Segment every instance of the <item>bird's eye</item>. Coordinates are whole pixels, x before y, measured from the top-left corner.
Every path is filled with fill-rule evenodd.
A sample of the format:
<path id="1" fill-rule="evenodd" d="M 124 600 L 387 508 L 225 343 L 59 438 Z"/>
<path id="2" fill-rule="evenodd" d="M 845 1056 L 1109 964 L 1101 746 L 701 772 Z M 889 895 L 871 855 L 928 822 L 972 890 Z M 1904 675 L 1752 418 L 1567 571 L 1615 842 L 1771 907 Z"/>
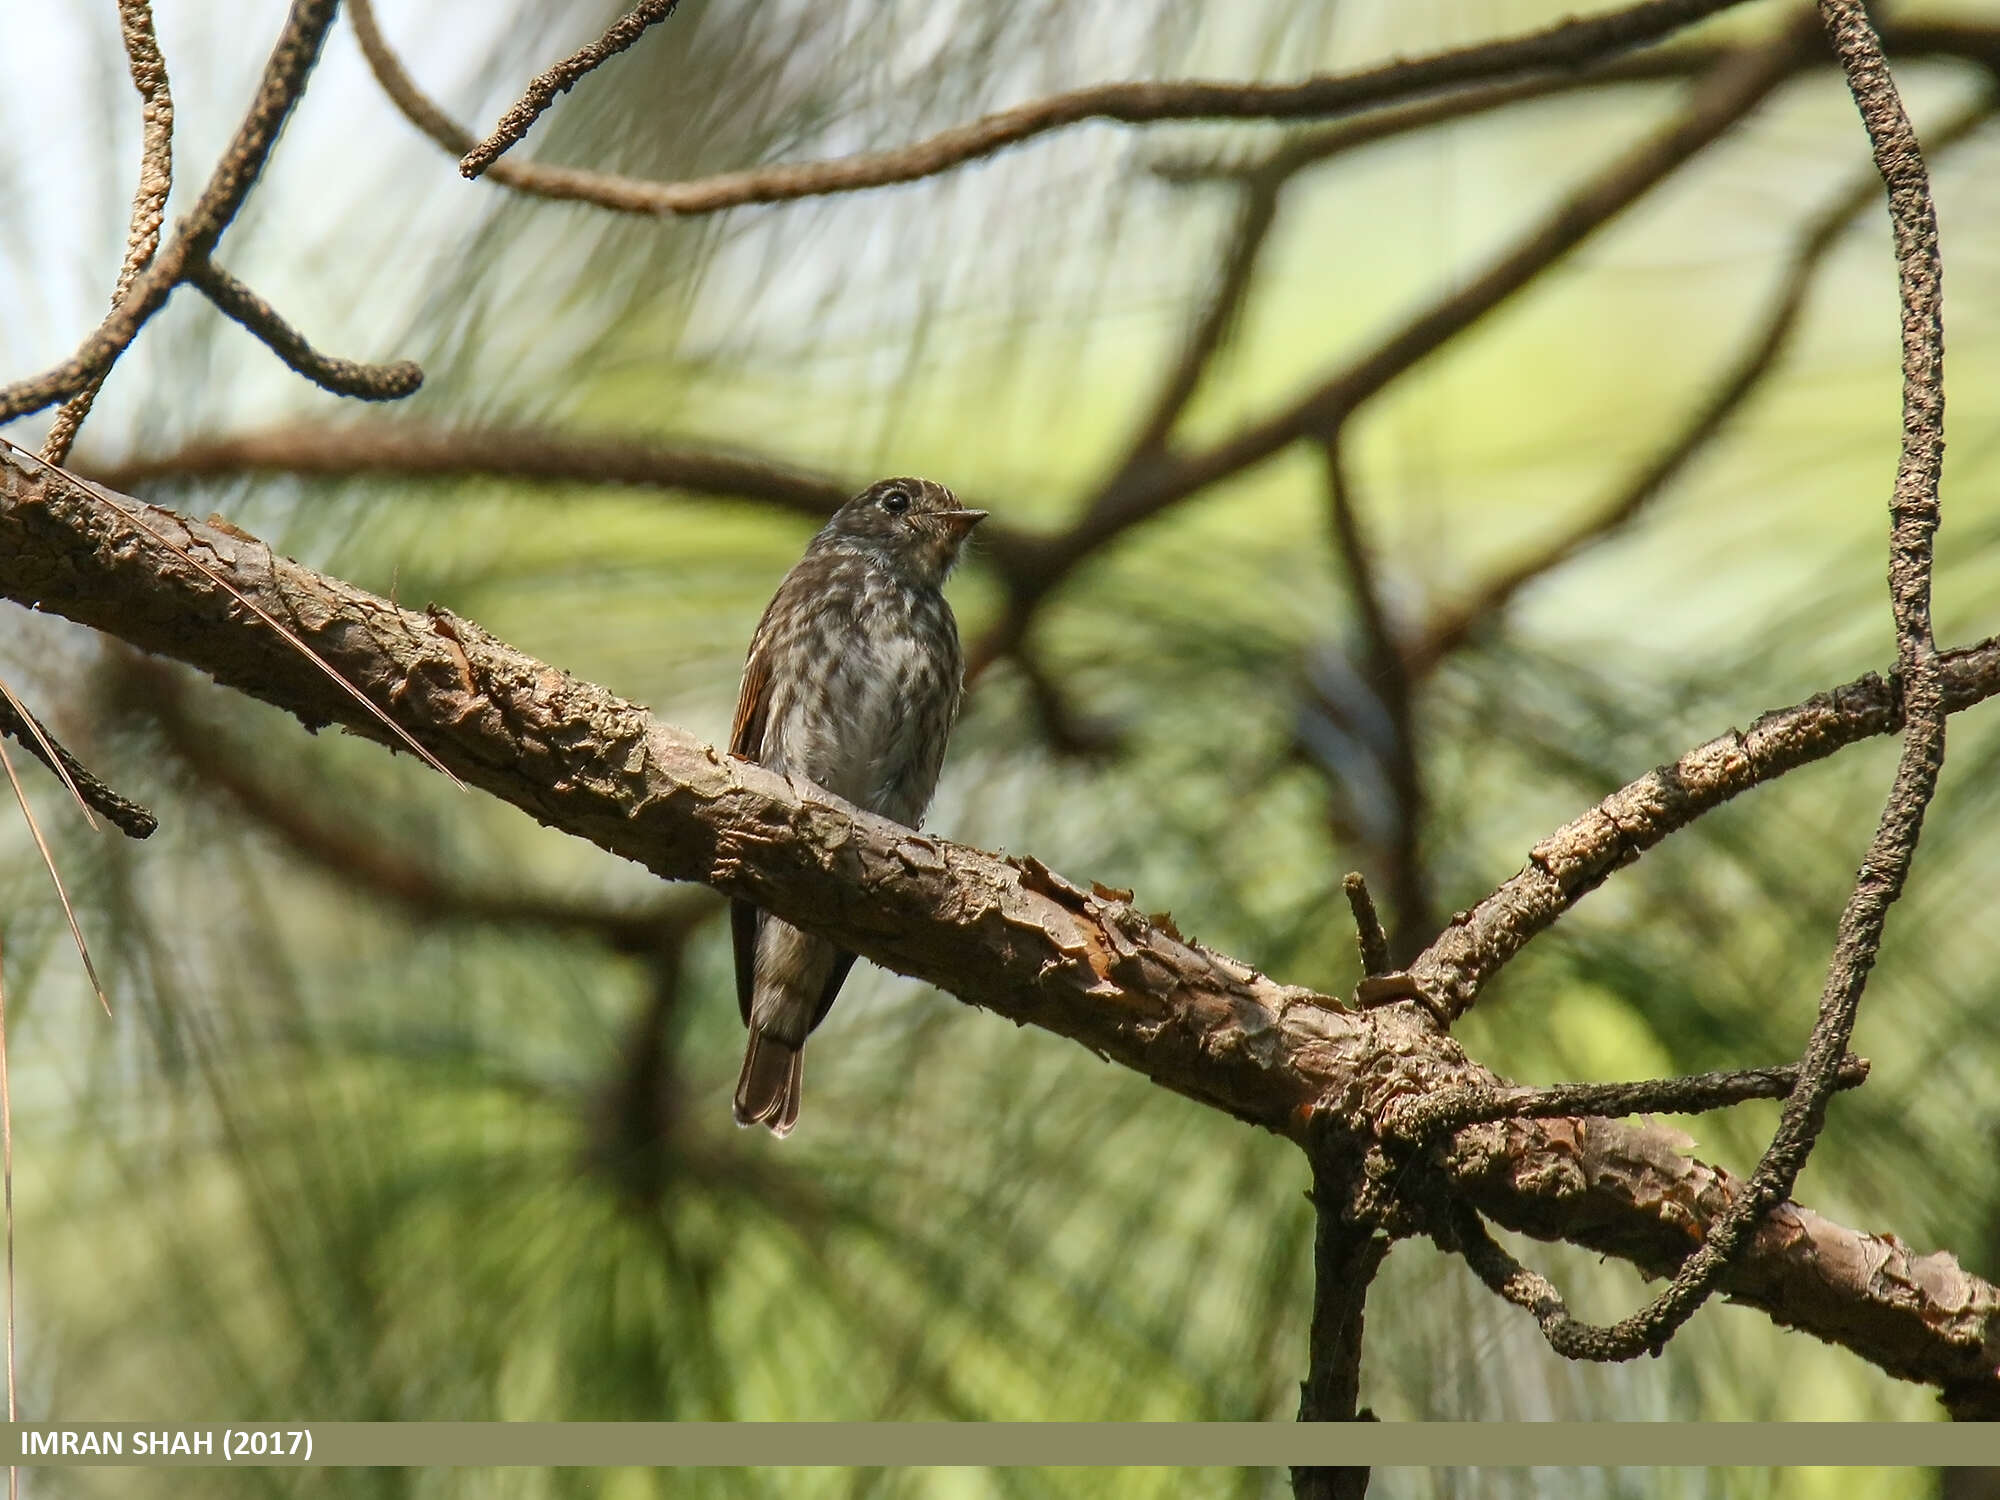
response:
<path id="1" fill-rule="evenodd" d="M 907 512 L 911 504 L 911 498 L 907 492 L 898 489 L 889 491 L 881 500 L 882 507 L 891 514 L 900 515 Z"/>

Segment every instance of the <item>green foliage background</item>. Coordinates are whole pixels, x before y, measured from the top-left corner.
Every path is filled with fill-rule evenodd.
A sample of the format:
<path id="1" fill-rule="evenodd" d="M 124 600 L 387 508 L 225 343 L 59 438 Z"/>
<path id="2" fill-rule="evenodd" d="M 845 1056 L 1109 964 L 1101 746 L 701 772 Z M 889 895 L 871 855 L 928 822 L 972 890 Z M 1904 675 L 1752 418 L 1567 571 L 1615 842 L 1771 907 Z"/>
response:
<path id="1" fill-rule="evenodd" d="M 44 777 L 31 783 L 115 1006 L 97 1014 L 20 821 L 0 826 L 0 877 L 15 1105 L 24 1415 L 137 1419 L 1286 1418 L 1303 1368 L 1312 1227 L 1297 1153 L 1080 1052 L 864 966 L 815 1044 L 804 1126 L 782 1146 L 727 1120 L 739 1038 L 720 924 L 706 919 L 676 963 L 532 923 L 430 920 L 300 856 L 225 792 L 216 767 L 461 887 L 629 909 L 658 899 L 650 878 L 366 745 L 320 735 L 178 673 L 198 756 L 161 732 L 162 686 L 84 633 L 14 612 L 3 670 L 89 761 L 162 815 L 146 845 L 86 833 Z M 228 262 L 339 353 L 418 357 L 431 380 L 403 411 L 354 418 L 185 297 L 118 370 L 84 443 L 100 459 L 275 420 L 530 424 L 739 445 L 847 474 L 932 473 L 1022 525 L 1058 526 L 1109 461 L 1176 343 L 1231 217 L 1227 190 L 1168 184 L 1151 163 L 1267 142 L 1272 127 L 1082 128 L 920 186 L 684 222 L 634 222 L 469 186 L 388 109 L 339 33 Z M 1602 792 L 1730 725 L 1891 661 L 1882 557 L 1897 428 L 1895 306 L 1885 224 L 1871 213 L 1826 265 L 1799 340 L 1766 391 L 1640 523 L 1540 582 L 1428 685 L 1418 709 L 1433 802 L 1424 843 L 1443 911 L 1472 902 Z M 1135 891 L 1200 939 L 1292 981 L 1340 991 L 1356 978 L 1328 769 L 1296 748 L 1308 663 L 1356 647 L 1315 458 L 1291 453 L 1122 538 L 1048 601 L 1031 641 L 1070 704 L 1118 735 L 1106 758 L 1055 752 L 1016 670 L 998 666 L 970 700 L 930 826 Z M 1354 473 L 1396 611 L 1411 621 L 1562 528 L 1660 442 L 1753 325 L 1797 223 L 1863 167 L 1864 137 L 1835 78 L 1818 73 L 1365 413 L 1353 430 Z M 1067 83 L 1143 74 L 1289 77 L 1536 25 L 1565 9 L 1521 0 L 1387 5 L 690 4 L 547 117 L 528 154 L 662 177 L 889 143 Z M 811 528 L 753 505 L 593 487 L 263 479 L 156 486 L 148 498 L 230 519 L 340 577 L 453 610 L 710 738 L 723 734 L 750 626 Z M 1876 743 L 1756 792 L 1625 871 L 1516 965 L 1460 1030 L 1473 1054 L 1522 1082 L 1623 1078 L 1778 1061 L 1801 1045 L 1846 887 L 1886 785 L 1893 747 Z M 1872 1081 L 1840 1103 L 1799 1196 L 1828 1214 L 1999 1274 L 1994 717 L 1955 718 L 1950 765 L 1859 1028 Z M 1260 412 L 1471 270 L 1675 103 L 1656 89 L 1579 94 L 1373 148 L 1298 183 L 1240 328 L 1184 428 L 1211 437 Z M 1573 1368 L 1428 1245 L 1399 1247 L 1372 1298 L 1363 1398 L 1383 1418 L 1935 1419 L 1932 1396 L 1750 1312 L 1713 1305 L 1656 1362 Z M 50 48 L 50 81 L 84 102 L 58 117 L 0 105 L 0 259 L 42 297 L 0 334 L 10 374 L 58 359 L 94 318 L 115 261 L 137 132 L 109 8 L 62 23 L 0 13 L 0 46 Z M 1992 631 L 2000 332 L 2000 132 L 1940 161 L 1953 399 L 1938 633 L 1954 644 Z M 253 1471 L 209 1479 L 222 1493 L 1267 1495 L 1281 1474 L 1016 1472 L 807 1476 Z M 463 119 L 489 121 L 526 75 L 609 17 L 384 5 L 411 69 Z M 180 108 L 183 193 L 234 122 L 282 6 L 158 6 Z M 1381 1472 L 1387 1495 L 1926 1495 L 1922 1474 Z M 1559 1247 L 1515 1246 L 1605 1319 L 1646 1295 L 1631 1271 Z M 1757 1105 L 1685 1124 L 1698 1154 L 1746 1170 L 1776 1117 Z M 1980 85 L 1961 68 L 1903 70 L 1920 125 Z M 1000 593 L 976 556 L 953 588 L 968 638 L 995 619 Z M 111 1493 L 107 1476 L 45 1471 L 38 1492 Z M 1755 5 L 1721 37 L 1770 24 Z"/>

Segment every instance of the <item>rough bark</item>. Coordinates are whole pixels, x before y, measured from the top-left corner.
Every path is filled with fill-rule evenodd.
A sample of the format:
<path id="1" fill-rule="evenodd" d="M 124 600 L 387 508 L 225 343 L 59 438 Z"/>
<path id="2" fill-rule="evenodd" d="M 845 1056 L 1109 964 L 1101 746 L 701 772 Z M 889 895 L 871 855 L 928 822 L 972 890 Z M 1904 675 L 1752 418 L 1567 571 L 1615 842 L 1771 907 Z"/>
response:
<path id="1" fill-rule="evenodd" d="M 418 613 L 281 557 L 243 532 L 109 497 L 0 448 L 0 592 L 193 666 L 316 727 L 333 723 L 381 741 L 387 731 L 176 548 L 193 555 L 291 628 L 466 782 L 669 879 L 701 881 L 1010 1019 L 1062 1034 L 1189 1097 L 1305 1143 L 1309 1127 L 1365 1147 L 1396 1100 L 1454 1087 L 1500 1084 L 1410 1004 L 1363 1011 L 1272 979 L 1141 914 L 1125 893 L 1075 885 L 1030 858 L 1006 859 L 898 826 L 728 756 L 607 691 L 526 656 L 440 608 Z M 1905 1377 L 1937 1385 L 1962 1405 L 1992 1393 L 2000 1360 L 2000 1293 L 1943 1255 L 1924 1257 L 1786 1205 L 1723 1282 L 1729 1294 Z M 1445 1170 L 1496 1223 L 1614 1253 L 1652 1273 L 1679 1263 L 1741 1186 L 1734 1177 L 1683 1156 L 1670 1131 L 1598 1121 L 1549 1120 L 1468 1127 L 1438 1152 Z M 1761 722 L 1760 735 L 1790 741 L 1789 766 L 1899 725 L 1895 691 L 1872 677 Z M 2000 641 L 1947 656 L 1947 701 L 1956 708 L 2000 692 Z M 1727 773 L 1707 795 L 1716 800 L 1754 784 L 1733 737 L 1710 759 Z"/>

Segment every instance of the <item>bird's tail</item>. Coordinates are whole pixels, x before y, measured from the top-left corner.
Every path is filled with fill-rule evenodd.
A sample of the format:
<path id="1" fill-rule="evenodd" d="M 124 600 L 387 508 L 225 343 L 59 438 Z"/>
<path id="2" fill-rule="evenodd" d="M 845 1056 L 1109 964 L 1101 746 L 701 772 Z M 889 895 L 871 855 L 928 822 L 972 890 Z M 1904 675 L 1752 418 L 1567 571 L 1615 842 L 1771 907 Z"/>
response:
<path id="1" fill-rule="evenodd" d="M 749 1034 L 744 1061 L 734 1097 L 734 1119 L 740 1127 L 762 1122 L 780 1139 L 790 1133 L 798 1118 L 802 1078 L 802 1049 L 752 1028 Z"/>

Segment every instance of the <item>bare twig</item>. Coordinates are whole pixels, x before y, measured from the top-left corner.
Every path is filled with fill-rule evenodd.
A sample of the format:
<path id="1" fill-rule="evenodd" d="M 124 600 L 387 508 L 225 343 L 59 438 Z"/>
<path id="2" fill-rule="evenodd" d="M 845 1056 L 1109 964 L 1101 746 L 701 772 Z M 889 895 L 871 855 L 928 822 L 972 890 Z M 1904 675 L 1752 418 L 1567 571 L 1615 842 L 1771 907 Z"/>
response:
<path id="1" fill-rule="evenodd" d="M 1610 875 L 1697 818 L 1743 792 L 1872 735 L 1898 731 L 1905 725 L 1901 683 L 1869 675 L 1789 708 L 1762 715 L 1744 731 L 1731 731 L 1628 784 L 1530 849 L 1523 870 L 1452 922 L 1410 966 L 1410 974 L 1448 1022 L 1470 1007 L 1488 982 L 1530 939 L 1547 928 Z M 1940 659 L 1945 707 L 1952 712 L 1967 705 L 1968 669 L 1983 648 L 1944 653 Z"/>
<path id="2" fill-rule="evenodd" d="M 1476 1087 L 1398 1099 L 1382 1114 L 1382 1134 L 1420 1145 L 1478 1123 L 1511 1118 L 1612 1117 L 1654 1113 L 1703 1113 L 1750 1100 L 1788 1097 L 1802 1076 L 1796 1064 L 1623 1083 L 1573 1083 L 1544 1088 Z M 1851 1090 L 1867 1080 L 1869 1063 L 1851 1055 L 1843 1060 L 1834 1077 L 1838 1088 Z"/>
<path id="3" fill-rule="evenodd" d="M 1904 433 L 1892 511 L 1890 582 L 1905 723 L 1903 748 L 1886 806 L 1843 916 L 1816 1020 L 1778 1126 L 1747 1186 L 1676 1270 L 1668 1287 L 1646 1307 L 1606 1328 L 1575 1321 L 1546 1281 L 1499 1258 L 1460 1225 L 1468 1259 L 1500 1294 L 1532 1310 L 1553 1348 L 1571 1358 L 1616 1361 L 1659 1348 L 1715 1290 L 1735 1257 L 1746 1251 L 1761 1215 L 1785 1200 L 1817 1141 L 1891 906 L 1902 892 L 1943 758 L 1947 709 L 1943 669 L 1931 631 L 1930 588 L 1943 446 L 1942 273 L 1928 174 L 1862 0 L 1820 0 L 1820 11 L 1868 131 L 1879 171 L 1888 188 L 1903 315 Z"/>
<path id="4" fill-rule="evenodd" d="M 97 829 L 96 819 L 79 783 L 66 762 L 74 758 L 66 755 L 5 681 L 0 681 L 0 707 L 4 707 L 4 715 L 0 715 L 0 728 L 25 746 L 59 777 L 93 832 Z"/>
<path id="5" fill-rule="evenodd" d="M 1581 522 L 1549 544 L 1485 582 L 1471 599 L 1440 614 L 1410 651 L 1412 672 L 1427 673 L 1503 610 L 1523 588 L 1633 521 L 1718 434 L 1773 370 L 1792 340 L 1818 271 L 1855 219 L 1879 198 L 1881 179 L 1873 167 L 1817 214 L 1801 232 L 1780 286 L 1759 328 L 1732 367 L 1674 437 Z M 1975 133 L 1992 118 L 2000 99 L 1988 91 L 1959 109 L 1931 135 L 1927 148 L 1933 158 Z"/>
<path id="6" fill-rule="evenodd" d="M 464 155 L 459 167 L 465 178 L 474 179 L 525 135 L 558 94 L 563 93 L 603 62 L 634 45 L 647 29 L 671 16 L 679 0 L 642 0 L 633 11 L 616 22 L 597 40 L 533 78 L 523 98 L 504 114 L 489 136 Z"/>
<path id="7" fill-rule="evenodd" d="M 1364 976 L 1371 977 L 1387 973 L 1391 966 L 1389 942 L 1382 925 L 1364 876 L 1358 872 L 1351 872 L 1344 877 L 1343 888 L 1350 905 L 1357 929 L 1357 940 Z"/>
<path id="8" fill-rule="evenodd" d="M 415 392 L 423 384 L 423 370 L 414 362 L 403 360 L 380 365 L 365 364 L 320 354 L 262 298 L 215 262 L 206 258 L 190 266 L 187 279 L 203 291 L 219 310 L 255 335 L 292 370 L 334 394 L 375 401 L 399 399 Z"/>
<path id="9" fill-rule="evenodd" d="M 150 811 L 126 799 L 106 785 L 49 734 L 5 683 L 0 681 L 0 732 L 16 739 L 64 782 L 89 819 L 92 811 L 100 812 L 125 834 L 136 839 L 144 839 L 157 829 L 157 821 Z"/>
<path id="10" fill-rule="evenodd" d="M 120 26 L 132 81 L 142 100 L 142 142 L 140 167 L 133 200 L 125 254 L 110 301 L 116 310 L 158 248 L 172 177 L 172 134 L 174 113 L 168 74 L 157 40 L 149 0 L 119 0 Z M 65 403 L 54 420 L 40 456 L 59 465 L 65 460 L 81 425 L 90 412 L 107 371 L 99 374 Z"/>
<path id="11" fill-rule="evenodd" d="M 516 188 L 552 198 L 582 199 L 618 211 L 657 215 L 709 213 L 746 204 L 779 202 L 919 180 L 1052 131 L 1096 118 L 1134 125 L 1168 120 L 1324 118 L 1453 88 L 1488 84 L 1510 76 L 1582 68 L 1601 58 L 1648 44 L 1741 2 L 1737 0 L 1645 0 L 1624 10 L 1556 24 L 1538 31 L 1348 74 L 1281 84 L 1187 81 L 1109 83 L 1047 97 L 949 129 L 903 147 L 817 162 L 771 165 L 676 183 L 658 183 L 606 174 L 534 167 L 502 178 L 497 163 L 490 175 Z M 373 69 L 394 102 L 423 130 L 458 155 L 469 136 L 420 93 L 383 42 L 367 0 L 358 0 L 353 12 Z"/>
<path id="12" fill-rule="evenodd" d="M 190 271 L 210 254 L 254 185 L 284 123 L 304 89 L 336 10 L 336 0 L 295 0 L 264 71 L 257 96 L 192 210 L 163 250 L 133 279 L 123 299 L 70 359 L 41 375 L 0 387 L 0 422 L 31 413 L 79 392 L 107 371 Z"/>
<path id="13" fill-rule="evenodd" d="M 1274 174 L 1255 177 L 1242 186 L 1238 214 L 1204 303 L 1188 331 L 1179 354 L 1129 441 L 1121 469 L 1128 470 L 1154 458 L 1163 448 L 1240 315 L 1261 252 L 1276 221 L 1282 181 Z"/>

